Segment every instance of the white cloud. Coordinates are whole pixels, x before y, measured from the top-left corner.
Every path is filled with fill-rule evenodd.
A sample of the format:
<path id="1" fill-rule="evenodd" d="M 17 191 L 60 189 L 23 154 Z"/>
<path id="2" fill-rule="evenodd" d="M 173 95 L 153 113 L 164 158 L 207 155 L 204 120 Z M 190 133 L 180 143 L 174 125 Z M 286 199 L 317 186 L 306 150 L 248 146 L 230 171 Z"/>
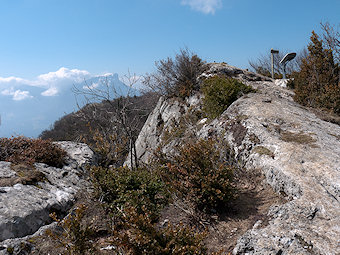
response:
<path id="1" fill-rule="evenodd" d="M 53 96 L 57 95 L 59 91 L 54 87 L 52 87 L 48 89 L 41 93 L 42 96 Z"/>
<path id="2" fill-rule="evenodd" d="M 26 81 L 25 79 L 24 81 L 24 79 L 12 76 L 10 77 L 5 77 L 7 78 L 1 77 L 0 78 L 0 83 L 6 83 L 13 82 L 22 83 Z"/>
<path id="3" fill-rule="evenodd" d="M 62 66 L 60 69 L 54 72 L 51 72 L 37 76 L 37 78 L 32 80 L 28 80 L 13 76 L 9 77 L 0 77 L 0 88 L 17 87 L 20 89 L 20 85 L 26 85 L 38 87 L 46 88 L 46 91 L 42 92 L 41 95 L 46 96 L 53 96 L 58 94 L 61 90 L 68 89 L 75 83 L 81 82 L 91 77 L 91 75 L 88 71 L 84 70 L 74 69 L 69 69 Z M 17 94 L 17 98 L 21 99 L 25 95 Z M 26 99 L 29 95 L 27 93 Z"/>
<path id="4" fill-rule="evenodd" d="M 13 100 L 18 101 L 23 100 L 27 98 L 32 98 L 32 96 L 31 96 L 29 91 L 25 91 L 17 90 L 14 92 L 13 99 Z"/>
<path id="5" fill-rule="evenodd" d="M 8 96 L 13 96 L 13 100 L 18 101 L 20 101 L 28 98 L 32 98 L 29 91 L 16 90 L 12 89 L 6 89 L 1 92 L 1 94 Z"/>
<path id="6" fill-rule="evenodd" d="M 187 5 L 191 7 L 194 10 L 202 12 L 205 14 L 214 14 L 216 10 L 222 8 L 222 0 L 182 0 L 182 5 Z"/>
<path id="7" fill-rule="evenodd" d="M 39 83 L 43 84 L 43 85 L 49 82 L 54 82 L 62 80 L 73 80 L 76 82 L 80 82 L 84 80 L 84 78 L 88 78 L 90 75 L 89 71 L 74 69 L 70 69 L 63 67 L 58 70 L 59 71 L 54 72 L 50 72 L 46 74 L 39 75 L 37 81 Z"/>
<path id="8" fill-rule="evenodd" d="M 12 90 L 6 89 L 7 90 L 3 90 L 1 93 L 1 94 L 6 95 L 12 95 L 12 91 L 11 93 Z"/>

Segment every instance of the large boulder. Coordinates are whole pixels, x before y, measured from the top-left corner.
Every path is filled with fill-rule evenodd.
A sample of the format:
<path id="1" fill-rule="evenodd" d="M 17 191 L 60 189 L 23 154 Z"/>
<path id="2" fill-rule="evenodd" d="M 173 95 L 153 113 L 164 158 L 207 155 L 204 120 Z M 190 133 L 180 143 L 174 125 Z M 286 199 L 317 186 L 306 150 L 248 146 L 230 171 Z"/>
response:
<path id="1" fill-rule="evenodd" d="M 287 202 L 282 205 L 275 205 L 268 211 L 269 221 L 264 223 L 259 222 L 239 239 L 233 254 L 340 254 L 339 238 L 340 234 L 340 126 L 322 120 L 308 109 L 299 105 L 293 101 L 293 92 L 276 84 L 273 80 L 224 64 L 210 64 L 209 70 L 201 75 L 200 79 L 218 74 L 236 78 L 255 88 L 258 92 L 245 95 L 236 101 L 218 118 L 209 123 L 204 119 L 197 121 L 195 127 L 189 127 L 199 138 L 217 137 L 229 144 L 235 154 L 235 159 L 243 165 L 247 171 L 251 172 L 259 168 L 275 191 L 285 197 Z M 170 152 L 176 144 L 165 140 L 170 130 L 179 125 L 180 120 L 192 107 L 199 106 L 200 95 L 196 95 L 183 102 L 161 99 L 156 108 L 149 117 L 136 143 L 137 153 L 142 162 L 147 163 L 153 155 L 152 151 L 160 147 L 164 153 Z"/>
<path id="2" fill-rule="evenodd" d="M 67 152 L 66 165 L 61 168 L 51 167 L 41 163 L 36 163 L 34 169 L 24 169 L 23 165 L 20 172 L 8 162 L 0 162 L 0 180 L 13 180 L 12 183 L 9 181 L 3 183 L 0 187 L 0 242 L 7 239 L 18 238 L 33 234 L 41 227 L 51 223 L 50 213 L 55 212 L 59 215 L 65 215 L 73 204 L 75 195 L 80 189 L 85 189 L 90 186 L 86 179 L 86 165 L 95 163 L 95 158 L 94 154 L 86 144 L 69 142 L 58 142 L 57 144 Z M 30 182 L 28 177 L 24 178 L 21 176 L 24 170 L 27 170 L 27 175 L 33 172 L 38 174 L 40 179 L 35 176 Z M 3 242 L 0 247 L 6 247 L 5 242 Z"/>

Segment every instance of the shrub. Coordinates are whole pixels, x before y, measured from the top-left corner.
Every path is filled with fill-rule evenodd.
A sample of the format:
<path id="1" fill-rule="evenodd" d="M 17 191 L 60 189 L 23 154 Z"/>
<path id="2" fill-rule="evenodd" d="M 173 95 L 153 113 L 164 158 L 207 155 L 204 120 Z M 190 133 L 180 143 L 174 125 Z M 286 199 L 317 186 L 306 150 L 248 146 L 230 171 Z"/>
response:
<path id="1" fill-rule="evenodd" d="M 92 167 L 92 177 L 97 195 L 105 205 L 109 212 L 111 212 L 113 217 L 113 243 L 117 248 L 118 252 L 123 251 L 124 254 L 206 254 L 206 250 L 203 241 L 207 233 L 198 233 L 193 229 L 182 225 L 174 226 L 170 224 L 164 228 L 158 227 L 156 222 L 162 209 L 167 205 L 170 198 L 167 186 L 157 174 L 146 169 L 142 169 L 132 170 L 128 168 L 114 168 Z"/>
<path id="2" fill-rule="evenodd" d="M 0 161 L 7 161 L 12 162 L 17 164 L 21 163 L 32 164 L 36 162 L 44 163 L 56 167 L 62 167 L 64 162 L 64 158 L 67 153 L 49 140 L 36 139 L 32 139 L 20 136 L 19 137 L 7 138 L 0 138 Z"/>
<path id="3" fill-rule="evenodd" d="M 177 190 L 188 199 L 194 202 L 198 209 L 202 209 L 206 211 L 213 210 L 218 210 L 224 208 L 227 202 L 231 200 L 234 196 L 234 187 L 232 183 L 233 171 L 233 167 L 222 162 L 219 151 L 215 147 L 214 141 L 210 139 L 208 140 L 200 140 L 195 143 L 191 143 L 187 144 L 180 149 L 179 154 L 172 162 L 167 164 L 167 167 L 164 173 L 170 180 L 175 190 Z"/>
<path id="4" fill-rule="evenodd" d="M 142 209 L 144 206 L 150 214 L 153 220 L 157 220 L 160 210 L 168 203 L 170 196 L 166 184 L 155 173 L 151 173 L 146 169 L 141 168 L 136 170 L 132 170 L 128 168 L 112 168 L 92 167 L 92 179 L 96 190 L 97 196 L 106 204 L 108 209 L 115 214 L 119 215 L 121 209 L 132 205 L 137 211 L 138 213 L 142 213 Z"/>
<path id="5" fill-rule="evenodd" d="M 196 231 L 193 228 L 185 226 L 182 224 L 175 226 L 169 224 L 164 228 L 158 228 L 146 210 L 142 213 L 138 213 L 133 207 L 125 208 L 124 218 L 124 222 L 122 225 L 120 230 L 115 232 L 116 239 L 115 242 L 117 244 L 125 250 L 126 254 L 170 254 L 186 255 L 193 254 L 207 254 L 207 250 L 204 245 L 203 241 L 207 234 L 206 232 L 200 233 Z"/>
<path id="6" fill-rule="evenodd" d="M 244 94 L 255 91 L 251 87 L 244 84 L 235 79 L 229 78 L 227 79 L 219 76 L 215 76 L 204 81 L 202 88 L 203 94 L 204 94 L 203 105 L 205 111 L 209 117 L 214 118 L 218 117 L 221 114 L 235 101 Z"/>
<path id="7" fill-rule="evenodd" d="M 89 124 L 89 132 L 92 136 L 92 140 L 88 141 L 84 137 L 84 142 L 89 144 L 91 148 L 96 154 L 98 158 L 98 165 L 105 167 L 112 165 L 116 167 L 121 166 L 125 160 L 129 150 L 129 139 L 122 134 L 118 134 L 118 132 L 112 131 L 111 133 L 105 132 L 101 132 L 97 129 L 93 130 Z"/>
<path id="8" fill-rule="evenodd" d="M 61 220 L 58 219 L 56 213 L 49 214 L 50 216 L 57 224 L 61 231 L 61 233 L 56 233 L 49 229 L 47 232 L 48 235 L 59 243 L 61 247 L 64 247 L 67 253 L 72 255 L 77 254 L 81 255 L 84 254 L 93 254 L 95 248 L 91 241 L 91 237 L 93 236 L 93 232 L 88 226 L 83 224 L 82 221 L 86 208 L 82 203 L 69 215 L 65 219 Z"/>
<path id="9" fill-rule="evenodd" d="M 184 98 L 188 96 L 195 90 L 199 90 L 199 86 L 197 78 L 205 69 L 205 63 L 196 55 L 187 50 L 188 49 L 182 50 L 175 57 L 175 59 L 169 58 L 156 62 L 156 66 L 157 70 L 155 73 L 147 75 L 144 82 L 145 85 L 150 88 L 154 91 L 162 95 L 169 97 L 177 97 Z"/>

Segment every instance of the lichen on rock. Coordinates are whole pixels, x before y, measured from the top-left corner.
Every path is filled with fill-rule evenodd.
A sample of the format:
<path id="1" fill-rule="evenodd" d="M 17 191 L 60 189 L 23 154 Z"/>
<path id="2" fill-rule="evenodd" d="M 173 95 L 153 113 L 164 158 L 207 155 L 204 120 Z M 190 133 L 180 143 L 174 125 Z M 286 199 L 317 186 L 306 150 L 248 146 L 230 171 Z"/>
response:
<path id="1" fill-rule="evenodd" d="M 214 136 L 225 141 L 231 147 L 235 160 L 244 166 L 249 173 L 255 169 L 260 169 L 266 180 L 276 192 L 286 197 L 286 204 L 273 207 L 268 213 L 270 220 L 266 226 L 253 228 L 240 238 L 234 250 L 234 254 L 307 254 L 311 252 L 318 254 L 337 254 L 340 250 L 339 242 L 340 230 L 340 142 L 338 138 L 340 134 L 340 126 L 329 122 L 323 121 L 312 112 L 294 102 L 292 91 L 277 85 L 273 80 L 224 64 L 209 64 L 208 70 L 200 76 L 200 80 L 217 74 L 238 79 L 257 90 L 257 92 L 242 97 L 230 105 L 222 115 L 211 121 L 198 120 L 201 126 L 189 127 L 196 137 L 204 139 Z M 182 116 L 189 108 L 186 104 L 191 101 L 197 102 L 191 97 L 185 103 L 173 99 L 169 100 L 162 98 L 148 119 L 136 143 L 139 159 L 146 164 L 152 156 L 152 152 L 162 144 L 166 133 L 174 123 L 178 123 Z M 162 148 L 164 153 L 170 153 L 176 144 L 172 141 Z M 158 124 L 161 119 L 163 132 Z M 191 107 L 197 105 L 188 103 Z M 193 97 L 200 99 L 199 95 Z"/>
<path id="2" fill-rule="evenodd" d="M 18 244 L 12 240 L 34 234 L 42 227 L 53 222 L 49 215 L 52 212 L 56 212 L 60 215 L 66 214 L 73 204 L 77 191 L 88 188 L 90 184 L 86 181 L 85 170 L 86 164 L 94 164 L 96 159 L 94 154 L 89 147 L 85 144 L 69 142 L 57 142 L 67 153 L 66 164 L 61 168 L 51 167 L 41 163 L 36 163 L 29 169 L 25 166 L 15 165 L 11 167 L 11 162 L 0 162 L 0 179 L 7 178 L 11 178 L 18 181 L 5 185 L 1 185 L 0 190 L 0 247 L 10 247 L 8 243 Z"/>

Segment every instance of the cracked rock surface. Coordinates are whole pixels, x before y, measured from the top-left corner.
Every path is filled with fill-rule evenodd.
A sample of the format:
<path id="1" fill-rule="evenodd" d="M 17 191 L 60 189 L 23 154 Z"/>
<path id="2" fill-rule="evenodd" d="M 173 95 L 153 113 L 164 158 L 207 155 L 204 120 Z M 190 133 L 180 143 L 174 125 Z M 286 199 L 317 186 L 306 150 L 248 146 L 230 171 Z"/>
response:
<path id="1" fill-rule="evenodd" d="M 207 138 L 213 135 L 219 137 L 230 145 L 235 155 L 235 159 L 242 163 L 247 171 L 260 169 L 267 181 L 275 191 L 286 197 L 287 203 L 274 206 L 267 212 L 270 219 L 268 223 L 264 225 L 258 222 L 240 238 L 233 252 L 235 254 L 340 254 L 340 126 L 322 120 L 306 108 L 294 102 L 292 98 L 293 92 L 280 86 L 276 85 L 274 81 L 225 64 L 210 64 L 210 69 L 200 77 L 210 77 L 217 74 L 233 77 L 255 88 L 258 92 L 245 95 L 236 101 L 218 118 L 209 123 L 203 119 L 198 121 L 196 126 L 191 127 L 199 138 Z M 152 151 L 164 143 L 166 132 L 178 124 L 180 119 L 193 107 L 199 107 L 200 95 L 196 95 L 183 102 L 161 99 L 145 124 L 136 142 L 137 154 L 142 161 L 146 163 L 152 156 Z M 162 147 L 162 152 L 166 153 L 171 152 L 176 142 L 172 142 Z"/>
<path id="2" fill-rule="evenodd" d="M 45 164 L 39 163 L 35 163 L 35 169 L 44 175 L 44 180 L 37 182 L 33 185 L 25 185 L 21 183 L 17 183 L 12 186 L 1 185 L 0 190 L 0 252 L 6 248 L 8 243 L 11 243 L 11 239 L 24 237 L 33 234 L 42 227 L 51 223 L 52 219 L 48 216 L 51 212 L 55 212 L 60 215 L 66 214 L 68 209 L 70 209 L 74 202 L 74 197 L 77 191 L 88 187 L 88 183 L 85 179 L 85 165 L 95 163 L 95 159 L 94 154 L 86 144 L 69 142 L 57 142 L 67 153 L 66 164 L 61 168 L 51 167 Z M 14 178 L 19 174 L 11 169 L 11 163 L 7 162 L 0 162 L 0 178 Z"/>

